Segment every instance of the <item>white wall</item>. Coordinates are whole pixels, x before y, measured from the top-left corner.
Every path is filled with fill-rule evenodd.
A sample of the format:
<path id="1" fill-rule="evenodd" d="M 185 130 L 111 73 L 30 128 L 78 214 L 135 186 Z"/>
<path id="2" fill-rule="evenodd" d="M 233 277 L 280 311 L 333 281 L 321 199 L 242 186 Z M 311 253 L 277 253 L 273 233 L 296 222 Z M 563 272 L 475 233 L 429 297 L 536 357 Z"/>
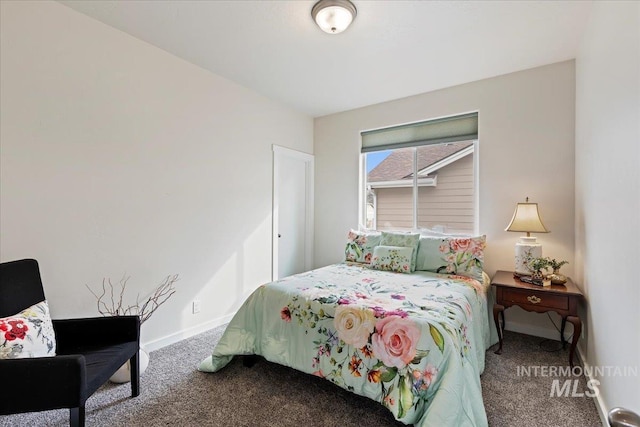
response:
<path id="1" fill-rule="evenodd" d="M 595 2 L 576 63 L 576 275 L 584 287 L 589 308 L 587 358 L 592 366 L 640 367 L 640 282 L 638 273 L 640 229 L 640 2 Z M 640 380 L 637 376 L 621 377 L 606 377 L 599 377 L 601 394 L 600 399 L 605 412 L 616 406 L 626 407 L 640 414 Z"/>
<path id="2" fill-rule="evenodd" d="M 315 119 L 314 136 L 314 152 L 316 157 L 315 248 L 317 267 L 342 260 L 347 230 L 358 226 L 358 173 L 360 142 L 359 131 L 479 110 L 479 232 L 487 235 L 486 270 L 491 276 L 497 269 L 514 270 L 514 246 L 520 234 L 504 231 L 510 220 L 517 202 L 528 196 L 539 205 L 545 224 L 552 233 L 538 235 L 545 255 L 568 260 L 570 264 L 562 272 L 572 276 L 574 260 L 574 145 L 575 90 L 574 61 L 569 61 L 506 75 Z M 555 337 L 557 333 L 545 315 L 528 313 L 513 307 L 507 315 L 507 327 Z"/>
<path id="3" fill-rule="evenodd" d="M 167 336 L 215 324 L 236 309 L 249 291 L 271 278 L 271 219 L 272 143 L 312 153 L 313 120 L 246 89 L 55 2 L 2 2 L 1 11 L 0 257 L 2 261 L 31 257 L 38 259 L 54 318 L 96 315 L 95 301 L 84 285 L 99 286 L 104 276 L 117 280 L 125 273 L 131 276 L 129 294 L 133 301 L 137 293 L 146 296 L 166 275 L 179 273 L 178 292 L 143 326 L 143 342 L 156 341 Z M 191 300 L 202 299 L 202 313 L 191 315 Z"/>

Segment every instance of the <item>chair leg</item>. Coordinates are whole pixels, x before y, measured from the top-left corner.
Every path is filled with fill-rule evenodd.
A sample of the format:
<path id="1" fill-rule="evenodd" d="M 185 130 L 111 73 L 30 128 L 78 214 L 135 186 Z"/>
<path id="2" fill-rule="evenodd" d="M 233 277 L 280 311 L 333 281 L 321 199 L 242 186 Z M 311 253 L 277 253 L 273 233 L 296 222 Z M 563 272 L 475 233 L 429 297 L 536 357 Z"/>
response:
<path id="1" fill-rule="evenodd" d="M 137 397 L 139 394 L 140 377 L 139 372 L 139 349 L 130 360 L 130 375 L 131 383 L 132 397 Z"/>
<path id="2" fill-rule="evenodd" d="M 81 407 L 70 408 L 70 427 L 85 427 L 85 405 L 79 406 Z"/>

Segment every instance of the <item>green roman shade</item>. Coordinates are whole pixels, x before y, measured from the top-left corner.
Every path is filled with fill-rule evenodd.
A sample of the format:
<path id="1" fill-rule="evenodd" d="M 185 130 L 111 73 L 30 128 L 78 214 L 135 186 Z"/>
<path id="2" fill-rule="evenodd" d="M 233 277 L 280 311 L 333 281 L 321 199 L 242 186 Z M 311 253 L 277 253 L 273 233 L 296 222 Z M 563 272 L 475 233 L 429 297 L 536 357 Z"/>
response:
<path id="1" fill-rule="evenodd" d="M 478 112 L 415 123 L 361 132 L 363 153 L 383 150 L 451 142 L 474 140 L 478 138 Z"/>

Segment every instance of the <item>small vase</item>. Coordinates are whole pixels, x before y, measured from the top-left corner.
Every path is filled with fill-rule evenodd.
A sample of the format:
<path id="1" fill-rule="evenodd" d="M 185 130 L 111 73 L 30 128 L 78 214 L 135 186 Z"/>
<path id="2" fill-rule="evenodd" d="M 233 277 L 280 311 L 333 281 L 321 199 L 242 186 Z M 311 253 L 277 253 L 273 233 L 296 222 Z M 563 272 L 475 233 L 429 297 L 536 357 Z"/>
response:
<path id="1" fill-rule="evenodd" d="M 544 278 L 544 277 L 541 271 L 539 270 L 535 271 L 534 271 L 531 277 L 535 280 L 540 280 L 541 282 Z"/>
<path id="2" fill-rule="evenodd" d="M 556 284 L 561 285 L 566 283 L 567 281 L 567 277 L 559 273 L 559 268 L 553 270 L 553 272 L 549 277 L 551 281 L 552 284 Z"/>
<path id="3" fill-rule="evenodd" d="M 128 361 L 120 367 L 110 378 L 111 382 L 120 384 L 121 383 L 126 383 L 131 380 L 130 371 L 130 361 Z M 148 366 L 149 362 L 149 354 L 140 346 L 139 357 L 139 372 L 141 376 L 146 370 Z"/>

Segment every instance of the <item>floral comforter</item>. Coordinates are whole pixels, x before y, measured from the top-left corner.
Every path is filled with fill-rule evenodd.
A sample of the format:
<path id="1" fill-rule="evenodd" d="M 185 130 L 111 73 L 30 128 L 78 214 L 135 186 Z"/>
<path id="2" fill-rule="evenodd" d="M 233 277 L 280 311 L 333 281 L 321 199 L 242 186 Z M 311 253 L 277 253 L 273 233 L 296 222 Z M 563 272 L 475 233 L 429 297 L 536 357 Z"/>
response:
<path id="1" fill-rule="evenodd" d="M 412 274 L 401 274 L 374 270 L 355 264 L 345 263 L 333 265 L 282 279 L 259 287 L 244 303 L 228 326 L 212 354 L 200 363 L 199 370 L 213 372 L 223 368 L 236 355 L 258 354 L 269 360 L 331 381 L 341 387 L 379 402 L 390 410 L 399 421 L 418 426 L 486 426 L 487 420 L 481 394 L 480 375 L 484 368 L 485 349 L 491 344 L 487 307 L 488 279 L 483 283 L 464 277 L 418 271 Z"/>

